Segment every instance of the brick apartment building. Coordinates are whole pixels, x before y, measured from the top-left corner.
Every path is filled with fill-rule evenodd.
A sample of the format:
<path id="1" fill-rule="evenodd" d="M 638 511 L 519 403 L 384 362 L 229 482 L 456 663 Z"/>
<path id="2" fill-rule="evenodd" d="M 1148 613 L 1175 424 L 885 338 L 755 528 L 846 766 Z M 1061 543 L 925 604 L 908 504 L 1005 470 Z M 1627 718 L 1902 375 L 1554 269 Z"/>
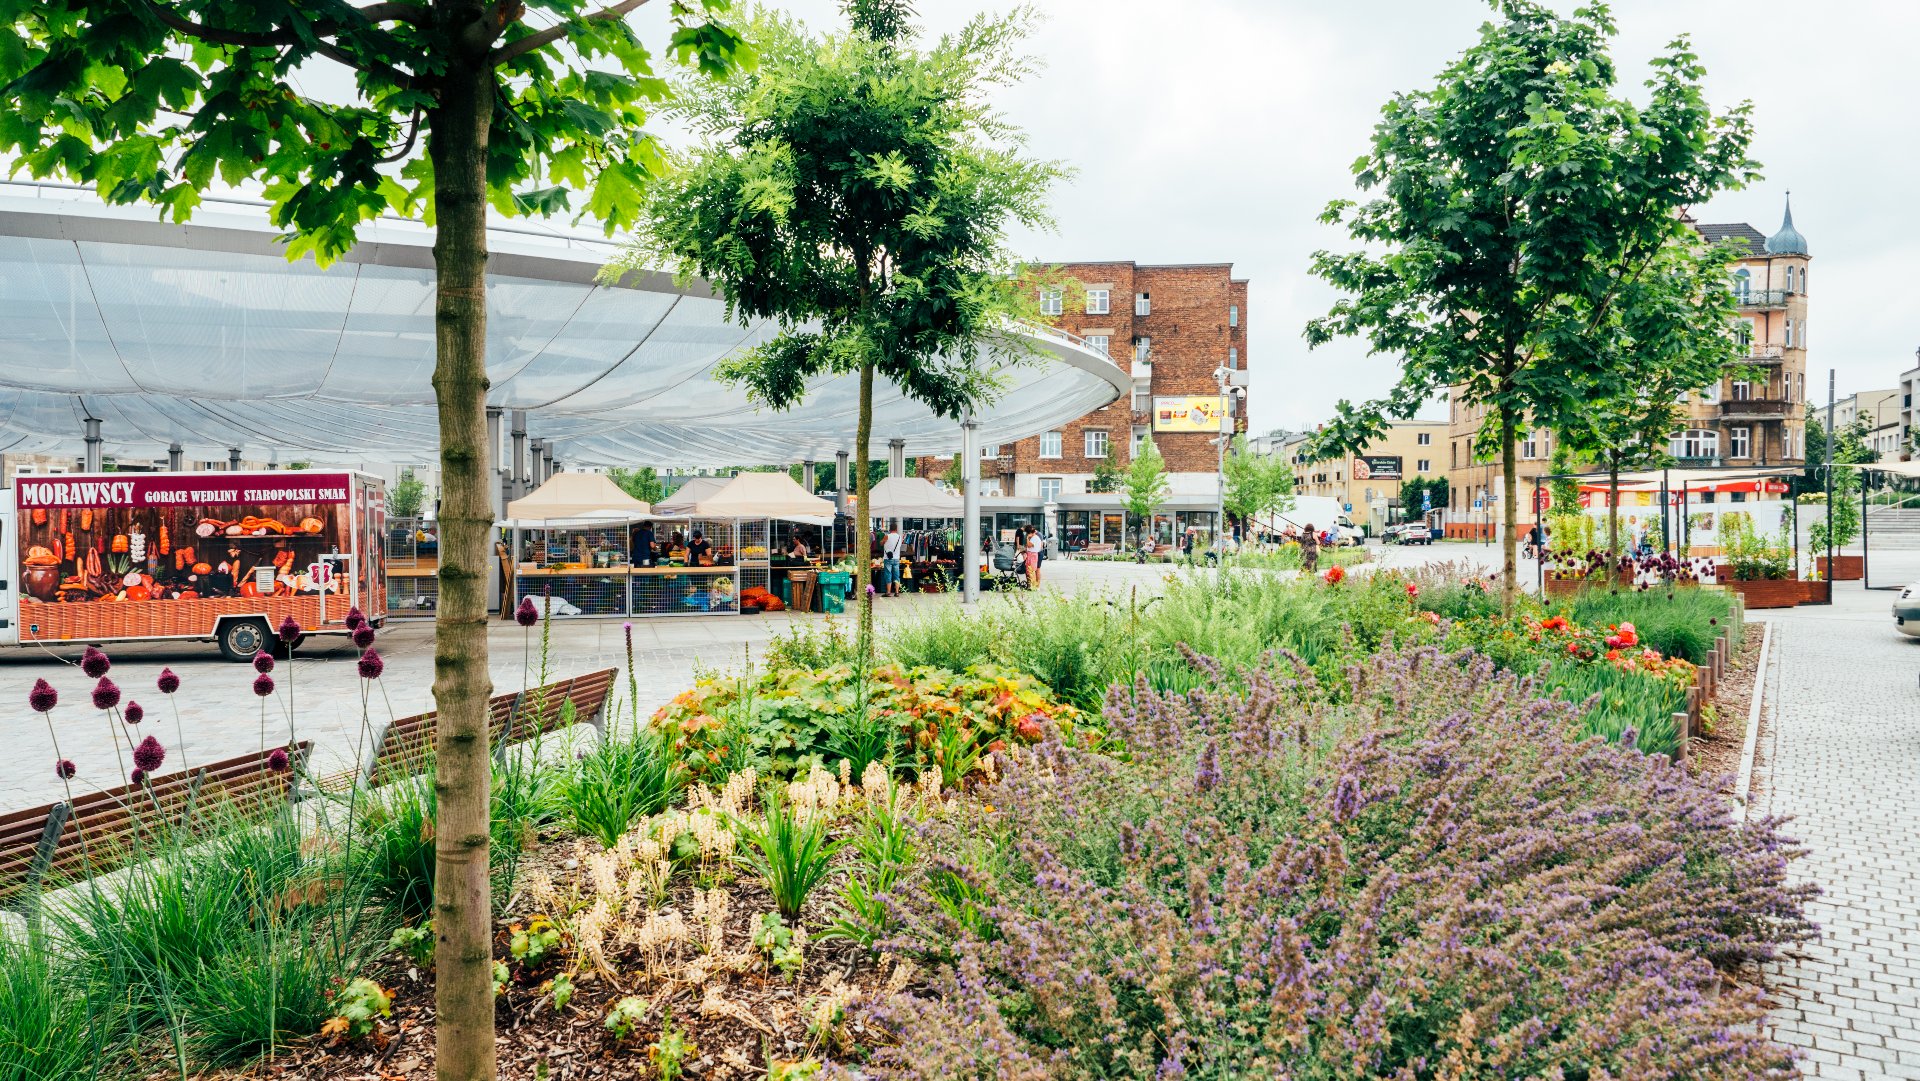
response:
<path id="1" fill-rule="evenodd" d="M 1144 266 L 1130 261 L 1062 264 L 1056 270 L 1081 288 L 1042 294 L 1042 307 L 1060 329 L 1081 337 L 1133 376 L 1132 400 L 1120 400 L 1048 432 L 1013 443 L 980 448 L 982 509 L 990 530 L 1010 530 L 1019 524 L 1040 524 L 1066 546 L 1128 543 L 1119 493 L 1089 491 L 1101 464 L 1124 473 L 1140 440 L 1151 437 L 1165 461 L 1170 491 L 1151 527 L 1157 540 L 1168 544 L 1190 527 L 1209 533 L 1214 525 L 1219 469 L 1218 429 L 1200 432 L 1187 411 L 1192 404 L 1217 404 L 1221 394 L 1216 369 L 1235 371 L 1243 388 L 1247 366 L 1247 280 L 1232 277 L 1232 263 Z M 1234 432 L 1247 429 L 1244 396 L 1227 395 Z M 921 459 L 922 474 L 936 480 L 946 472 L 952 459 Z"/>

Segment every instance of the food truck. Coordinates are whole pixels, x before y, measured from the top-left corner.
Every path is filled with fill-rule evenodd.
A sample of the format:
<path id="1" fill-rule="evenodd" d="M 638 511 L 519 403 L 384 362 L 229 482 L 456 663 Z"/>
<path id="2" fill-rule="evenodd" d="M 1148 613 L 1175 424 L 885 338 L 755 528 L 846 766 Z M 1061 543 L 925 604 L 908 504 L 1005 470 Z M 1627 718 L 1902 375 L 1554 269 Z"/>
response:
<path id="1" fill-rule="evenodd" d="M 228 659 L 244 660 L 275 643 L 274 631 L 289 616 L 308 634 L 346 634 L 345 617 L 356 606 L 377 624 L 386 616 L 384 560 L 385 491 L 378 477 L 347 471 L 295 470 L 263 472 L 145 472 L 20 475 L 0 498 L 0 549 L 9 565 L 0 568 L 0 645 L 21 645 L 182 639 L 214 641 Z"/>

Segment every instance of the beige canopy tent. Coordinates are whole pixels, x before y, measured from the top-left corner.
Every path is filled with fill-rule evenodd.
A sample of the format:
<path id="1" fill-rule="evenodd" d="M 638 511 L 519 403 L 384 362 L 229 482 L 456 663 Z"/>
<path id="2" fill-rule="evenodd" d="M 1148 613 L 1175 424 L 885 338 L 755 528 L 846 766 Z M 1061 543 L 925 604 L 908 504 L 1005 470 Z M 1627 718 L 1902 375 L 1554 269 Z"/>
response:
<path id="1" fill-rule="evenodd" d="M 698 500 L 691 507 L 678 511 L 679 515 L 700 518 L 763 518 L 796 521 L 818 525 L 830 525 L 834 517 L 834 505 L 829 501 L 808 493 L 785 472 L 748 472 L 734 477 L 716 492 Z"/>
<path id="2" fill-rule="evenodd" d="M 629 495 L 604 474 L 563 472 L 554 475 L 532 493 L 507 505 L 506 514 L 509 525 L 521 528 L 537 528 L 563 522 L 598 524 L 638 520 L 652 513 L 650 505 Z"/>
<path id="3" fill-rule="evenodd" d="M 708 476 L 698 476 L 690 479 L 665 497 L 653 504 L 653 511 L 656 515 L 679 516 L 692 513 L 699 502 L 716 494 L 728 484 L 731 478 Z"/>
<path id="4" fill-rule="evenodd" d="M 910 476 L 890 476 L 873 485 L 869 494 L 869 511 L 873 518 L 955 519 L 963 516 L 963 504 L 958 495 L 942 488 L 923 478 Z"/>

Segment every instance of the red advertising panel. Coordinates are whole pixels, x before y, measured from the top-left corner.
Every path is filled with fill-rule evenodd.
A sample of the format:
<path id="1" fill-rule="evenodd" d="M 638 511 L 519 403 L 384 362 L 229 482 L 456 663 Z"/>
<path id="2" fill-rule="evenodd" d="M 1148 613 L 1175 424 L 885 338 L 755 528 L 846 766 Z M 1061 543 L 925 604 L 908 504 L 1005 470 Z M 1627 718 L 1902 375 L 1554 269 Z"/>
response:
<path id="1" fill-rule="evenodd" d="M 21 637 L 25 640 L 209 636 L 224 615 L 261 614 L 276 622 L 290 614 L 307 629 L 341 621 L 348 607 L 352 578 L 339 559 L 355 553 L 349 515 L 355 478 L 347 472 L 301 472 L 60 475 L 15 478 L 21 573 Z"/>

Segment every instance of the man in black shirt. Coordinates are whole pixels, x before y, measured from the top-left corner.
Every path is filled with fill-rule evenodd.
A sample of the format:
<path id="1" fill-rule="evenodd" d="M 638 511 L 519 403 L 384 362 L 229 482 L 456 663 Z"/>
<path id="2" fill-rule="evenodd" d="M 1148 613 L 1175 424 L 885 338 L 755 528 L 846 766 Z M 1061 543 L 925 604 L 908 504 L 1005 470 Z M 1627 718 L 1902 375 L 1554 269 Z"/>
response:
<path id="1" fill-rule="evenodd" d="M 688 545 L 688 562 L 690 566 L 706 565 L 710 563 L 712 548 L 711 544 L 705 539 L 702 531 L 695 530 Z"/>

